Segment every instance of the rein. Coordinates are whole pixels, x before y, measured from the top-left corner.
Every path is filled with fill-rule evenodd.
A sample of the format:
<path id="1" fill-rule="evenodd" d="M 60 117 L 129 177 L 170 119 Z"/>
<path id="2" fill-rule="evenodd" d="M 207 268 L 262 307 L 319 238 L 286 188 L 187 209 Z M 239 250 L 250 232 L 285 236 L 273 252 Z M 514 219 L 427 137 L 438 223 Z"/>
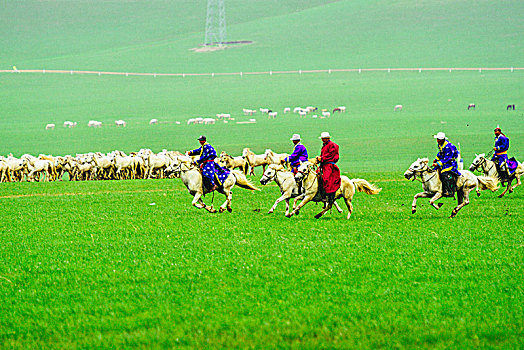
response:
<path id="1" fill-rule="evenodd" d="M 411 168 L 407 169 L 411 171 L 414 173 L 414 177 L 413 181 L 417 179 L 417 171 L 420 175 L 419 176 L 420 180 L 419 181 L 424 185 L 434 178 L 437 174 L 437 171 L 431 170 L 426 164 L 426 168 L 421 170 L 416 170 Z M 434 175 L 428 179 L 426 180 L 423 179 L 422 174 L 426 172 L 429 173 L 434 173 Z"/>
<path id="2" fill-rule="evenodd" d="M 304 175 L 304 178 L 302 180 L 303 183 L 307 175 L 308 177 L 311 171 L 311 170 L 308 166 L 307 171 L 298 171 L 296 172 L 300 173 Z M 307 188 L 305 189 L 305 193 L 306 192 L 312 188 L 315 182 L 316 181 L 312 181 L 311 185 Z M 317 180 L 318 182 L 318 179 Z"/>

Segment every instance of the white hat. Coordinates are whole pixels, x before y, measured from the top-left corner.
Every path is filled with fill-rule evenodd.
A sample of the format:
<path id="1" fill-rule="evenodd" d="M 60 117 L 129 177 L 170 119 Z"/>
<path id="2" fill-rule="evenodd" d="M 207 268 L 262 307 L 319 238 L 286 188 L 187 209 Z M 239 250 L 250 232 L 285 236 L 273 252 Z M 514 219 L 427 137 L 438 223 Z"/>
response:
<path id="1" fill-rule="evenodd" d="M 445 133 L 441 132 L 440 132 L 435 135 L 434 136 L 435 139 L 444 140 L 446 138 Z"/>
<path id="2" fill-rule="evenodd" d="M 300 141 L 301 139 L 300 135 L 298 134 L 293 134 L 292 138 L 289 140 L 294 141 Z"/>
<path id="3" fill-rule="evenodd" d="M 330 132 L 322 132 L 320 137 L 318 138 L 329 138 L 331 137 L 329 133 Z"/>

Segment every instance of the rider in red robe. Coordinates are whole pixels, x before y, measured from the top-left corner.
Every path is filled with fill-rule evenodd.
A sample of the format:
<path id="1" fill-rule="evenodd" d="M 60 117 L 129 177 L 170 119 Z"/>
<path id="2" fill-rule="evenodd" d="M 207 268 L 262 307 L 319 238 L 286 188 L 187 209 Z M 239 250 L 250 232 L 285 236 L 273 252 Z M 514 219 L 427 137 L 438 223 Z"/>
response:
<path id="1" fill-rule="evenodd" d="M 329 202 L 334 201 L 335 192 L 339 189 L 341 184 L 340 171 L 335 163 L 339 160 L 339 146 L 330 140 L 330 134 L 324 131 L 321 135 L 323 146 L 321 150 L 321 155 L 317 159 L 320 163 L 319 171 L 322 175 L 323 187 Z"/>

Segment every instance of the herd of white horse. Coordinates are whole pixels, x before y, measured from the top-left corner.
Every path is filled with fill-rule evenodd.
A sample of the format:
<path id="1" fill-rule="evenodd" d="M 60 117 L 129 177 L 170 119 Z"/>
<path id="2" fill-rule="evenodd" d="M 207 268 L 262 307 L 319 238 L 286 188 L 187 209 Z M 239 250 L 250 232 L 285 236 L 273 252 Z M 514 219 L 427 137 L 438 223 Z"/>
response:
<path id="1" fill-rule="evenodd" d="M 25 181 L 53 181 L 65 179 L 64 174 L 71 181 L 142 179 L 180 178 L 193 198 L 192 205 L 198 208 L 204 208 L 210 212 L 215 212 L 213 206 L 206 205 L 203 201 L 204 190 L 201 172 L 195 158 L 187 156 L 177 151 L 163 151 L 156 154 L 147 148 L 127 154 L 121 151 L 115 151 L 105 154 L 99 152 L 93 153 L 61 156 L 41 155 L 37 157 L 27 154 L 17 158 L 11 155 L 4 157 L 0 156 L 0 182 Z M 285 215 L 289 217 L 299 214 L 300 209 L 310 201 L 323 202 L 319 192 L 319 182 L 316 169 L 318 165 L 315 159 L 301 163 L 296 174 L 290 171 L 289 165 L 285 161 L 289 154 L 284 153 L 276 153 L 269 149 L 263 154 L 256 154 L 248 148 L 244 148 L 242 155 L 235 157 L 222 152 L 215 160 L 218 164 L 231 170 L 230 174 L 218 191 L 226 196 L 226 201 L 219 207 L 220 212 L 231 211 L 232 188 L 236 185 L 249 190 L 258 190 L 245 175 L 254 175 L 255 167 L 263 167 L 263 175 L 259 182 L 263 185 L 273 181 L 279 186 L 281 194 L 268 212 L 272 213 L 281 201 L 285 201 L 286 205 Z M 453 209 L 450 217 L 455 217 L 459 210 L 470 203 L 469 195 L 474 189 L 479 197 L 481 190 L 497 191 L 500 182 L 495 164 L 484 155 L 484 153 L 476 156 L 470 167 L 470 171 L 462 170 L 457 182 L 457 206 Z M 436 203 L 442 196 L 442 186 L 438 173 L 430 168 L 428 158 L 419 158 L 403 173 L 406 179 L 418 180 L 422 183 L 423 191 L 415 195 L 412 204 L 412 212 L 416 213 L 416 203 L 418 198 L 430 198 L 430 204 L 439 210 L 443 203 Z M 335 200 L 343 198 L 347 206 L 349 219 L 353 211 L 352 198 L 357 191 L 372 195 L 378 194 L 381 189 L 363 179 L 351 179 L 342 175 L 341 186 L 335 195 Z M 517 169 L 510 178 L 504 181 L 506 188 L 499 197 L 511 192 L 521 183 L 520 178 L 524 173 L 524 164 L 519 164 Z M 324 209 L 314 217 L 319 218 L 334 206 L 339 212 L 343 212 L 336 202 L 330 203 L 324 202 Z M 476 170 L 483 172 L 481 177 L 472 173 Z M 292 209 L 289 204 L 290 199 L 294 199 Z M 512 180 L 516 180 L 516 184 L 512 186 Z"/>

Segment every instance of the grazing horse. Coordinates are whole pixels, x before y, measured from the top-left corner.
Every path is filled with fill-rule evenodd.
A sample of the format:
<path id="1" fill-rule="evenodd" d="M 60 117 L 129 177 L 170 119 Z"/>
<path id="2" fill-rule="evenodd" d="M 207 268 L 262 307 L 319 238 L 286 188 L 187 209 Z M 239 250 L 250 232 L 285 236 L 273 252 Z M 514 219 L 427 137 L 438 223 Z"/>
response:
<path id="1" fill-rule="evenodd" d="M 203 190 L 203 184 L 202 175 L 200 169 L 196 164 L 192 162 L 191 158 L 184 156 L 179 156 L 174 159 L 170 167 L 166 169 L 166 173 L 171 173 L 180 178 L 190 193 L 193 197 L 192 205 L 200 209 L 204 208 L 209 212 L 213 213 L 217 211 L 211 206 L 206 205 L 202 200 Z M 230 213 L 232 210 L 231 206 L 232 192 L 231 190 L 235 184 L 242 188 L 252 190 L 261 191 L 251 183 L 241 171 L 235 170 L 231 170 L 229 175 L 217 191 L 225 195 L 227 200 L 219 207 L 219 212 L 223 212 L 227 209 Z"/>
<path id="2" fill-rule="evenodd" d="M 299 197 L 296 199 L 302 199 L 301 203 L 289 213 L 285 217 L 290 217 L 298 213 L 301 208 L 310 201 L 321 201 L 319 193 L 319 186 L 318 177 L 313 164 L 310 162 L 302 162 L 294 179 L 297 183 L 301 181 L 305 192 Z M 335 197 L 335 201 L 341 197 L 344 198 L 348 211 L 347 219 L 349 219 L 353 211 L 353 207 L 351 202 L 355 192 L 364 192 L 369 195 L 378 194 L 381 190 L 363 179 L 350 179 L 345 176 L 341 176 L 341 186 L 336 192 Z M 326 212 L 332 208 L 333 203 L 328 203 L 321 212 L 314 216 L 318 219 L 323 216 Z"/>
<path id="3" fill-rule="evenodd" d="M 300 192 L 292 172 L 288 171 L 281 165 L 271 164 L 268 167 L 260 180 L 261 185 L 265 185 L 272 181 L 274 181 L 279 187 L 282 195 L 275 202 L 269 211 L 269 214 L 273 213 L 278 204 L 282 201 L 286 201 L 286 210 L 285 215 L 289 215 L 289 202 L 290 198 L 296 198 L 300 195 Z M 341 214 L 342 210 L 335 201 L 334 205 Z M 296 207 L 296 199 L 294 200 L 293 209 Z M 298 215 L 300 211 L 296 210 L 296 215 Z"/>
<path id="4" fill-rule="evenodd" d="M 440 209 L 443 203 L 434 203 L 442 197 L 442 185 L 438 171 L 433 170 L 428 167 L 428 158 L 419 158 L 412 164 L 404 174 L 404 178 L 414 180 L 418 177 L 423 187 L 423 192 L 417 193 L 414 197 L 412 204 L 412 213 L 416 213 L 416 204 L 417 198 L 431 198 L 429 203 L 436 209 Z M 498 181 L 490 177 L 476 176 L 468 170 L 461 170 L 461 175 L 457 181 L 457 197 L 458 205 L 452 211 L 450 218 L 455 217 L 460 209 L 469 204 L 469 195 L 472 190 L 476 189 L 477 195 L 480 196 L 480 190 L 490 189 L 494 193 L 498 188 Z"/>
<path id="5" fill-rule="evenodd" d="M 509 189 L 509 193 L 512 193 L 515 188 L 521 184 L 520 178 L 524 173 L 524 164 L 519 164 L 517 168 L 514 173 L 510 176 L 508 180 L 504 180 L 500 179 L 496 166 L 495 162 L 492 161 L 486 158 L 484 153 L 476 156 L 469 168 L 471 172 L 477 170 L 482 172 L 486 176 L 496 179 L 497 181 L 501 181 L 502 184 L 507 183 L 505 190 L 499 195 L 499 198 L 502 198 L 506 193 Z M 518 182 L 513 186 L 511 186 L 512 182 L 515 178 Z"/>
<path id="6" fill-rule="evenodd" d="M 507 110 L 506 108 L 507 112 L 509 110 L 515 110 L 515 105 L 513 104 L 509 104 L 511 105 L 507 105 Z"/>
<path id="7" fill-rule="evenodd" d="M 467 108 L 468 110 L 472 109 L 475 110 L 475 106 L 476 108 L 475 104 L 471 103 L 472 104 L 469 104 Z"/>
<path id="8" fill-rule="evenodd" d="M 245 174 L 247 174 L 249 166 L 247 161 L 246 158 L 239 156 L 241 157 L 233 157 L 229 155 L 225 152 L 222 152 L 219 157 L 218 160 L 219 165 L 225 167 L 229 169 L 234 169 L 239 168 Z"/>
<path id="9" fill-rule="evenodd" d="M 403 106 L 399 104 L 400 105 L 395 105 L 394 107 L 394 111 L 398 111 L 396 110 L 402 111 L 403 107 Z"/>
<path id="10" fill-rule="evenodd" d="M 270 164 L 267 159 L 265 154 L 261 155 L 257 155 L 254 153 L 248 148 L 244 148 L 243 151 L 242 157 L 246 158 L 247 161 L 250 167 L 250 175 L 255 175 L 254 168 L 258 166 L 262 166 L 263 167 L 263 171 L 265 171 L 265 167 Z"/>

